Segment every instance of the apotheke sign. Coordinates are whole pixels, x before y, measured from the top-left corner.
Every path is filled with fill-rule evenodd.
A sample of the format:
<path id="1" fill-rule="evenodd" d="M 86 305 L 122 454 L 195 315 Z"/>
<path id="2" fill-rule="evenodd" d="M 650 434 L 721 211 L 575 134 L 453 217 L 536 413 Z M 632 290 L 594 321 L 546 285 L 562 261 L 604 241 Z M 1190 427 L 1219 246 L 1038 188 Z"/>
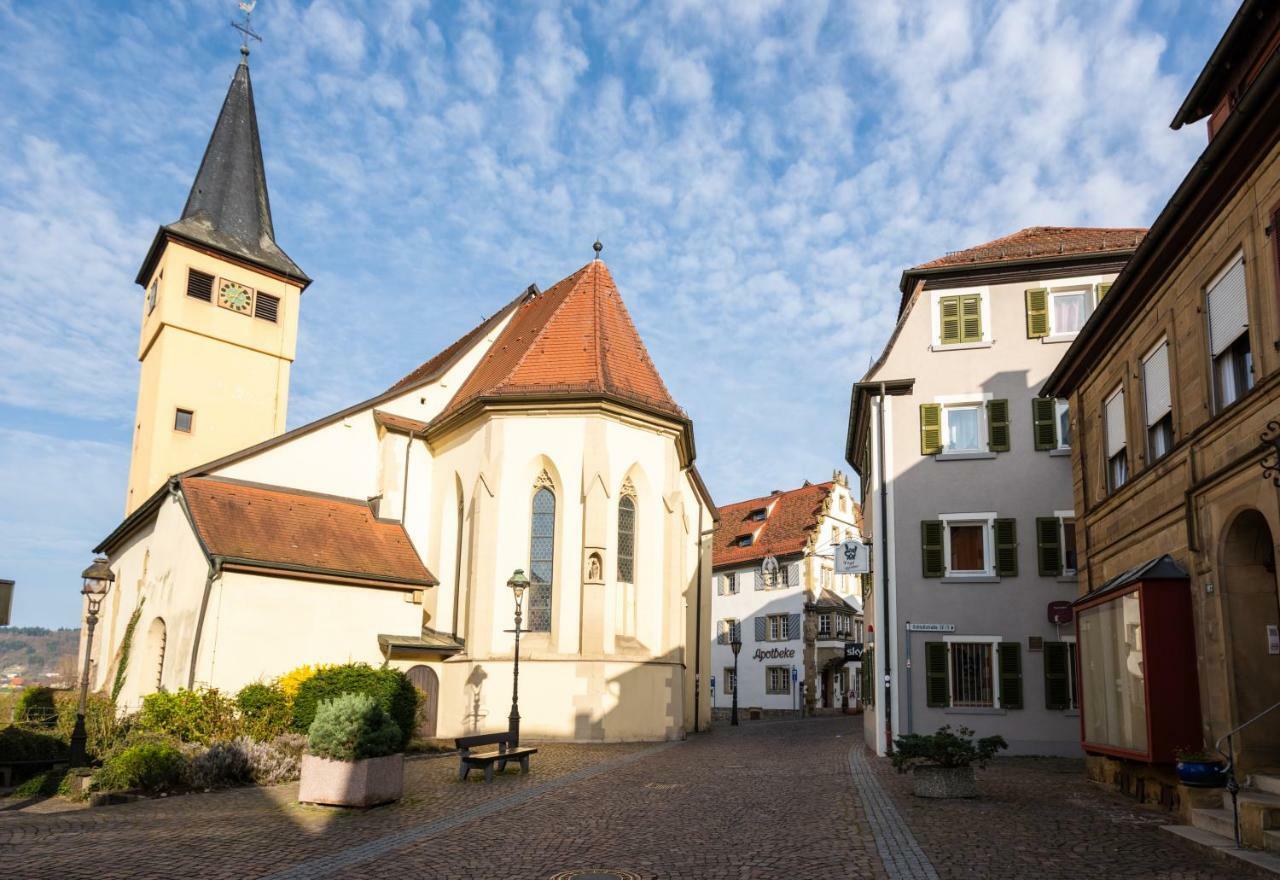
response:
<path id="1" fill-rule="evenodd" d="M 790 659 L 795 657 L 796 653 L 794 649 L 790 648 L 773 648 L 768 650 L 758 649 L 754 652 L 753 657 L 755 661 L 778 659 Z"/>

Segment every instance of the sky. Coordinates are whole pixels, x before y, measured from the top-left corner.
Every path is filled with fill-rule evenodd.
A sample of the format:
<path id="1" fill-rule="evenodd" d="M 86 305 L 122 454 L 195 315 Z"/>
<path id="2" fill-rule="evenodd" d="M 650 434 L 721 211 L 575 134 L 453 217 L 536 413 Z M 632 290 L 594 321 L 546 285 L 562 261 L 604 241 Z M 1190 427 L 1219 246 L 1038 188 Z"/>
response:
<path id="1" fill-rule="evenodd" d="M 919 0 L 915 2 L 600 0 L 567 3 L 259 0 L 251 66 L 277 241 L 315 281 L 304 294 L 287 420 L 292 428 L 378 393 L 535 282 L 544 289 L 590 260 L 595 238 L 664 381 L 695 422 L 699 469 L 722 504 L 829 477 L 842 463 L 850 391 L 893 328 L 903 268 L 1033 225 L 1147 226 L 1206 144 L 1202 124 L 1174 132 L 1168 123 L 1237 7 L 1231 0 Z M 0 2 L 0 401 L 0 577 L 17 579 L 14 625 L 77 625 L 79 576 L 97 543 L 122 519 L 138 373 L 136 350 L 143 292 L 132 281 L 158 225 L 177 220 L 239 56 L 234 1 Z"/>

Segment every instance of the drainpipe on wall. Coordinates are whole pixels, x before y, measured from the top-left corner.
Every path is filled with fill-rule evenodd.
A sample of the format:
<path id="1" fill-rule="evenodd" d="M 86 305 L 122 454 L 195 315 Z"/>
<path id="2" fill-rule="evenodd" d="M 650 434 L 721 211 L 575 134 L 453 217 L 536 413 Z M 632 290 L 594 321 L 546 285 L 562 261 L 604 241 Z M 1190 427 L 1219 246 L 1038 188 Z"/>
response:
<path id="1" fill-rule="evenodd" d="M 412 443 L 415 438 L 415 429 L 410 429 L 406 446 L 402 493 L 402 507 L 400 521 L 403 528 L 406 524 L 407 506 L 409 475 L 410 458 Z"/>
<path id="2" fill-rule="evenodd" d="M 880 487 L 882 570 L 882 597 L 884 605 L 884 634 L 885 638 L 884 663 L 884 698 L 886 754 L 893 754 L 892 691 L 891 683 L 893 648 L 892 640 L 893 628 L 888 585 L 889 539 L 888 498 L 885 461 L 885 384 L 882 380 L 878 385 L 878 395 L 879 399 L 877 419 L 878 447 L 878 467 Z"/>
<path id="3" fill-rule="evenodd" d="M 209 568 L 204 587 L 202 599 L 194 633 L 187 688 L 194 689 L 197 663 L 207 608 L 213 583 L 221 575 L 222 557 L 211 557 Z"/>
<path id="4" fill-rule="evenodd" d="M 701 598 L 706 554 L 703 547 L 705 536 L 703 530 L 704 506 L 701 502 L 699 506 L 698 525 L 699 558 L 696 597 L 695 622 L 695 670 L 694 675 L 695 683 L 694 706 L 694 733 L 700 733 L 701 652 L 702 637 L 701 626 Z"/>

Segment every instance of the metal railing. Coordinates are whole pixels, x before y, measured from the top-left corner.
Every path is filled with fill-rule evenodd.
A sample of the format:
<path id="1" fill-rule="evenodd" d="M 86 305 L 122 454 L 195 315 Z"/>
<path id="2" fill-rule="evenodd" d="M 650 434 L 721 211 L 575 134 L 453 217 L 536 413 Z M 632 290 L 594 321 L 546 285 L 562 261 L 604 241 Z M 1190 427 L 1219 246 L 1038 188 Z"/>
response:
<path id="1" fill-rule="evenodd" d="M 1226 787 L 1232 798 L 1233 824 L 1236 848 L 1242 847 L 1238 802 L 1238 794 L 1240 790 L 1240 786 L 1235 774 L 1235 768 L 1234 735 L 1280 707 L 1279 701 L 1226 733 L 1215 742 L 1214 749 L 1227 760 L 1226 770 L 1227 778 Z M 1227 752 L 1221 749 L 1224 740 L 1227 744 Z"/>

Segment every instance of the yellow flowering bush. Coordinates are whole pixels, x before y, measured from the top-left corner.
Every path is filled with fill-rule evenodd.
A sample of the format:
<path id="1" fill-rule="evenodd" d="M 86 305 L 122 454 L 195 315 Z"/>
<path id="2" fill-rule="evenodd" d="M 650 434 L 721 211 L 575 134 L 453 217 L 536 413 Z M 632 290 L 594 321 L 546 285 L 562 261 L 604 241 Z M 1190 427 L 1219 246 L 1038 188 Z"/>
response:
<path id="1" fill-rule="evenodd" d="M 333 668 L 334 664 L 305 664 L 294 669 L 277 679 L 277 685 L 291 703 L 296 697 L 299 689 L 303 683 L 325 669 Z"/>

